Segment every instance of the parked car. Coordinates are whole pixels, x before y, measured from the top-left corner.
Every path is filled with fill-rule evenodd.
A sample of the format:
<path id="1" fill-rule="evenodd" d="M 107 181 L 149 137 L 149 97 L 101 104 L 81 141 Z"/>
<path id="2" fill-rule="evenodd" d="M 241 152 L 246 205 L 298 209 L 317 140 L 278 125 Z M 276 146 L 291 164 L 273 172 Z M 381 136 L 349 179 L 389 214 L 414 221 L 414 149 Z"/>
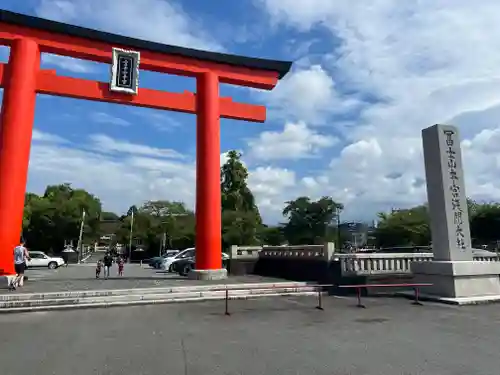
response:
<path id="1" fill-rule="evenodd" d="M 39 251 L 29 251 L 29 255 L 31 259 L 26 262 L 27 268 L 44 267 L 51 269 L 55 269 L 66 264 L 62 257 L 53 257 L 49 256 L 43 252 Z"/>
<path id="2" fill-rule="evenodd" d="M 188 248 L 184 250 L 183 250 L 171 257 L 169 257 L 165 258 L 161 266 L 161 269 L 166 271 L 169 272 L 174 272 L 174 268 L 173 264 L 179 261 L 187 258 L 194 257 L 195 253 L 195 249 L 193 248 Z"/>
<path id="3" fill-rule="evenodd" d="M 190 257 L 192 258 L 187 258 L 177 262 L 176 267 L 176 273 L 177 271 L 180 276 L 187 276 L 190 271 L 195 268 L 195 257 Z M 229 260 L 229 256 L 227 255 L 228 254 L 222 253 L 222 266 L 223 268 L 227 268 L 227 264 Z"/>
<path id="4" fill-rule="evenodd" d="M 168 250 L 164 255 L 156 257 L 151 258 L 148 263 L 150 267 L 157 269 L 160 269 L 162 264 L 166 258 L 169 258 L 174 256 L 179 253 L 179 250 Z"/>

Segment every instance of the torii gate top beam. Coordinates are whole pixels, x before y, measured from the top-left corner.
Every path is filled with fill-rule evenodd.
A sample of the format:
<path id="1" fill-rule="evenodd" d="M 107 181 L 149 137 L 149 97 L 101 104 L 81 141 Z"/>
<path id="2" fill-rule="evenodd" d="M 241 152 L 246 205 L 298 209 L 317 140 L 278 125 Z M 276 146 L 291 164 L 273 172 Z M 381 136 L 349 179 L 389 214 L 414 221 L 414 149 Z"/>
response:
<path id="1" fill-rule="evenodd" d="M 20 14 L 0 9 L 0 45 L 10 45 L 14 39 L 23 38 L 28 38 L 36 41 L 42 52 L 50 53 L 105 63 L 111 63 L 112 47 L 138 50 L 141 54 L 141 69 L 171 74 L 194 77 L 204 72 L 211 71 L 217 74 L 221 83 L 232 84 L 269 90 L 273 88 L 282 77 L 290 70 L 291 62 L 271 60 L 204 51 L 146 41 L 81 27 Z"/>

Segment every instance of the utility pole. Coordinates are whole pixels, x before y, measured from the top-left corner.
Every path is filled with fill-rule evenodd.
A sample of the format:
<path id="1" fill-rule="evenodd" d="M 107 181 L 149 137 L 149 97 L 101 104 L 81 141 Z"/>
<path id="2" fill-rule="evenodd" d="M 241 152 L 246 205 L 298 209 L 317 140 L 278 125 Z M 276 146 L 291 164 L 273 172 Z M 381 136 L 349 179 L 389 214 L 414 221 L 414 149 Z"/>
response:
<path id="1" fill-rule="evenodd" d="M 339 252 L 342 250 L 341 247 L 341 241 L 340 224 L 340 207 L 337 207 L 337 236 L 338 250 Z"/>
<path id="2" fill-rule="evenodd" d="M 83 249 L 82 244 L 82 240 L 84 228 L 85 219 L 86 213 L 84 209 L 82 215 L 80 230 L 77 248 L 78 254 L 78 259 L 79 257 L 78 263 L 81 263 L 82 259 L 82 253 Z"/>
<path id="3" fill-rule="evenodd" d="M 134 222 L 134 212 L 132 209 L 131 218 L 130 230 L 129 241 L 129 250 L 128 263 L 130 263 L 131 262 L 132 248 L 133 228 Z"/>

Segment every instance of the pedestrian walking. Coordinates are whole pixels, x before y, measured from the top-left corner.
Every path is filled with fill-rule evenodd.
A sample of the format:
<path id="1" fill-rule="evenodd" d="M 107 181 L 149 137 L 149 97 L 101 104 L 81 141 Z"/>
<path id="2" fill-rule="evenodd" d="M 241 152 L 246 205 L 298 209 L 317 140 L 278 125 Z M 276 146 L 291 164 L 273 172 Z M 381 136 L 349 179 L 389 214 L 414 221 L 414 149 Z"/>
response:
<path id="1" fill-rule="evenodd" d="M 14 263 L 16 275 L 13 279 L 9 286 L 9 290 L 16 290 L 17 287 L 22 287 L 24 283 L 24 274 L 26 267 L 26 261 L 30 260 L 29 253 L 23 240 L 19 245 L 14 248 Z"/>
<path id="2" fill-rule="evenodd" d="M 123 257 L 120 256 L 118 260 L 118 276 L 123 276 L 124 266 L 124 262 L 125 264 Z"/>
<path id="3" fill-rule="evenodd" d="M 98 260 L 96 266 L 96 271 L 95 269 L 96 275 L 96 279 L 100 278 L 100 276 L 102 268 L 103 263 L 102 260 Z"/>
<path id="4" fill-rule="evenodd" d="M 105 279 L 109 278 L 110 274 L 110 269 L 112 265 L 113 261 L 113 257 L 111 256 L 109 252 L 107 252 L 103 260 L 104 266 L 104 277 Z"/>

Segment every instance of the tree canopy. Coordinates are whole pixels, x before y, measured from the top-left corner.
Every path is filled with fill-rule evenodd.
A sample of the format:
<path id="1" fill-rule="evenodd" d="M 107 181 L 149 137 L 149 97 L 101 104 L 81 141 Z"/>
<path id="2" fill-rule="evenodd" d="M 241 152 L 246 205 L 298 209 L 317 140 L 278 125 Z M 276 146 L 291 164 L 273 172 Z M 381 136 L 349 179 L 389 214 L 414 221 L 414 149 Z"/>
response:
<path id="1" fill-rule="evenodd" d="M 222 232 L 223 246 L 226 248 L 232 245 L 251 245 L 259 242 L 258 236 L 262 223 L 262 219 L 254 197 L 247 183 L 248 177 L 248 172 L 241 160 L 241 154 L 236 151 L 230 151 L 227 155 L 227 160 L 221 168 L 221 195 L 222 217 Z"/>
<path id="2" fill-rule="evenodd" d="M 94 238 L 98 235 L 101 213 L 101 203 L 98 198 L 82 189 L 74 189 L 68 184 L 48 186 L 42 196 L 31 193 L 26 193 L 23 226 L 23 237 L 31 246 L 49 251 L 61 251 L 64 247 L 66 241 L 70 239 L 77 240 L 83 214 L 85 210 L 85 224 L 84 231 L 89 238 Z"/>
<path id="3" fill-rule="evenodd" d="M 128 246 L 130 241 L 131 225 L 133 219 L 132 247 L 140 246 L 154 255 L 167 248 L 180 249 L 195 246 L 195 214 L 185 203 L 166 199 L 150 201 L 132 205 L 122 214 L 102 210 L 101 200 L 93 194 L 66 184 L 48 186 L 42 195 L 26 193 L 23 221 L 23 236 L 31 249 L 57 252 L 62 251 L 66 243 L 77 244 L 82 217 L 85 211 L 83 243 L 90 244 L 105 238 L 111 247 L 119 243 Z M 264 225 L 254 196 L 248 185 L 248 172 L 241 159 L 241 154 L 235 151 L 229 151 L 227 161 L 221 168 L 222 244 L 225 249 L 232 245 L 244 245 L 319 244 L 329 241 L 336 242 L 339 247 L 349 242 L 349 233 L 338 232 L 339 217 L 344 205 L 327 196 L 315 200 L 304 196 L 285 202 L 282 214 L 285 219 L 282 224 L 271 226 Z M 379 214 L 378 226 L 370 233 L 376 245 L 380 247 L 409 246 L 428 246 L 431 241 L 428 212 L 426 204 L 414 207 Z M 496 244 L 500 239 L 500 202 L 480 203 L 468 199 L 468 205 L 471 233 L 475 246 Z"/>
<path id="4" fill-rule="evenodd" d="M 379 222 L 374 234 L 377 245 L 382 247 L 401 246 L 428 246 L 431 242 L 431 232 L 428 213 L 427 206 L 423 205 L 403 210 L 394 210 L 389 213 L 379 213 Z M 468 207 L 470 227 L 473 246 L 479 247 L 486 245 L 496 246 L 496 242 L 500 239 L 500 204 L 495 202 L 491 203 L 481 203 L 468 199 Z"/>
<path id="5" fill-rule="evenodd" d="M 343 208 L 342 204 L 336 202 L 330 197 L 325 196 L 316 201 L 311 201 L 309 197 L 300 197 L 292 201 L 286 202 L 286 206 L 283 211 L 283 216 L 288 217 L 288 222 L 283 225 L 283 230 L 284 236 L 290 244 L 319 244 L 324 242 L 331 237 L 330 227 L 333 221 L 340 213 Z"/>

